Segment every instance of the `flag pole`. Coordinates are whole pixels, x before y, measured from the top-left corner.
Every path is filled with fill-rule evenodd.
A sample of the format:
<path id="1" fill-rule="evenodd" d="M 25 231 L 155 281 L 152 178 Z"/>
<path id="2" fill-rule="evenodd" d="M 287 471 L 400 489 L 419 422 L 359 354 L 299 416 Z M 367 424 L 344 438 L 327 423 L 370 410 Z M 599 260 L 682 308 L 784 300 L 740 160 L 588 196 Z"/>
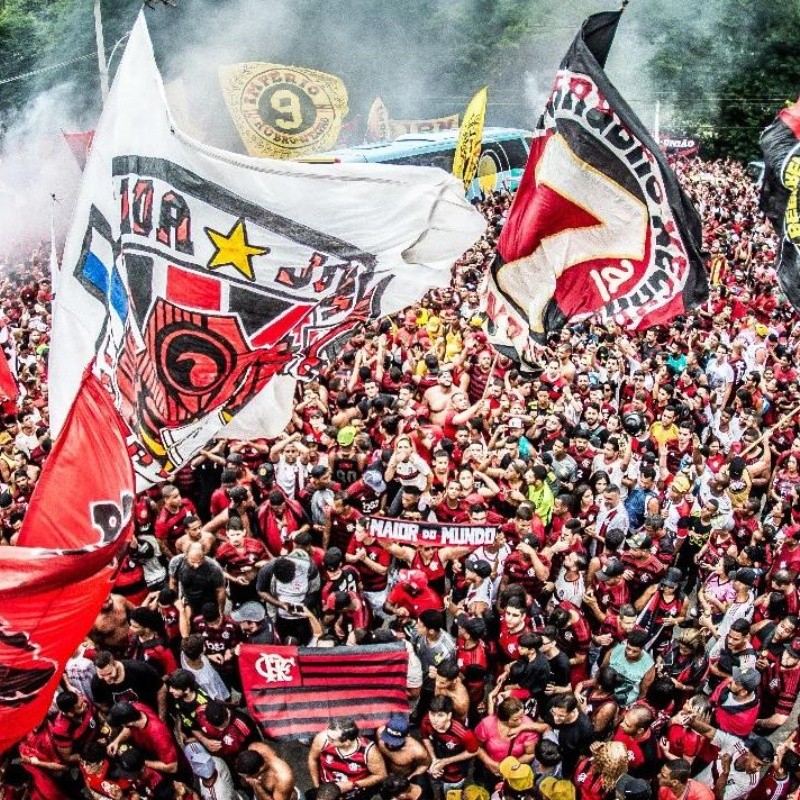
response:
<path id="1" fill-rule="evenodd" d="M 96 42 L 102 101 L 104 105 L 109 95 L 109 82 L 108 69 L 105 52 L 105 46 L 101 4 L 101 0 L 94 0 L 94 10 L 95 32 Z"/>
<path id="2" fill-rule="evenodd" d="M 51 291 L 55 291 L 57 277 L 59 269 L 58 262 L 55 235 L 55 215 L 56 205 L 58 202 L 55 193 L 51 193 L 51 245 L 49 265 L 50 271 Z"/>

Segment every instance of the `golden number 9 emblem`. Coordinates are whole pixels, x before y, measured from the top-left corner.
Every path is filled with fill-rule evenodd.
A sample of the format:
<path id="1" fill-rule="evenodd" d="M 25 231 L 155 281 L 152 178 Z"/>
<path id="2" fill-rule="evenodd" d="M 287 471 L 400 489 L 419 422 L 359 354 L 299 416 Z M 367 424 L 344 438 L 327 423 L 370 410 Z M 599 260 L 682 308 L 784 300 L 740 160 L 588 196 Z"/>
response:
<path id="1" fill-rule="evenodd" d="M 323 151 L 334 146 L 339 134 L 342 120 L 347 112 L 347 92 L 341 80 L 335 76 L 309 69 L 270 64 L 251 63 L 222 68 L 220 74 L 222 86 L 231 115 L 250 155 L 290 158 Z"/>

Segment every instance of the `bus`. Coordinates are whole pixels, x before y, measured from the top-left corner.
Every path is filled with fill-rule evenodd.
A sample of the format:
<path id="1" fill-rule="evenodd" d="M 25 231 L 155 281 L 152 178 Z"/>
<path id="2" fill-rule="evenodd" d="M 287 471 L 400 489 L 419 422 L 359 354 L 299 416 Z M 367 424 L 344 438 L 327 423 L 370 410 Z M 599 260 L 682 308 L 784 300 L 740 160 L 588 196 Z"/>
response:
<path id="1" fill-rule="evenodd" d="M 448 131 L 406 134 L 390 142 L 374 143 L 338 149 L 299 159 L 307 163 L 381 163 L 438 167 L 452 173 L 454 155 L 459 133 L 458 128 Z M 501 189 L 515 190 L 518 186 L 527 161 L 533 134 L 525 129 L 486 127 L 483 132 L 483 145 L 476 179 L 471 182 L 467 192 L 467 199 L 481 198 L 482 194 Z"/>

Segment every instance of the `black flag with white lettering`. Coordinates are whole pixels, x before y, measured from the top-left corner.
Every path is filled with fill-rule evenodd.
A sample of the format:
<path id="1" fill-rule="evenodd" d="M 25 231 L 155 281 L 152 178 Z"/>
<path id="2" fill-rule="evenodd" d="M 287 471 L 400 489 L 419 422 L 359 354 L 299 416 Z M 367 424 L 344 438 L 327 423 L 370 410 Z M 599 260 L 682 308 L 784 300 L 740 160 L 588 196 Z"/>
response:
<path id="1" fill-rule="evenodd" d="M 653 138 L 609 80 L 603 68 L 622 12 L 595 14 L 586 21 L 560 66 L 552 93 L 536 129 L 526 169 L 499 242 L 499 256 L 488 279 L 488 315 L 491 321 L 490 341 L 516 360 L 531 360 L 531 340 L 540 341 L 567 324 L 590 319 L 613 323 L 631 330 L 664 323 L 696 306 L 707 296 L 708 282 L 701 256 L 701 221 Z"/>
<path id="2" fill-rule="evenodd" d="M 777 275 L 781 288 L 795 309 L 800 310 L 800 198 L 800 100 L 792 106 L 781 110 L 773 123 L 762 132 L 761 143 L 765 165 L 761 199 L 761 207 L 782 239 L 777 265 Z"/>

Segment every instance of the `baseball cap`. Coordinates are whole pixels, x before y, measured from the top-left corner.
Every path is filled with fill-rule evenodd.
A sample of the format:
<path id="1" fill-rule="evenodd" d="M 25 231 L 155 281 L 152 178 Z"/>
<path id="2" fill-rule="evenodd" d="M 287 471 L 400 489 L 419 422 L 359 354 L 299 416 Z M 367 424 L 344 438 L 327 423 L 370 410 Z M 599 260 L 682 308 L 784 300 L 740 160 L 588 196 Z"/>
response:
<path id="1" fill-rule="evenodd" d="M 242 455 L 238 453 L 231 453 L 226 458 L 226 463 L 241 465 L 245 462 Z"/>
<path id="2" fill-rule="evenodd" d="M 390 716 L 384 729 L 380 735 L 381 740 L 391 747 L 399 747 L 404 744 L 409 732 L 409 721 L 406 715 L 398 713 L 393 713 Z"/>
<path id="3" fill-rule="evenodd" d="M 755 668 L 748 668 L 742 669 L 738 667 L 734 667 L 732 671 L 732 677 L 733 681 L 750 691 L 754 691 L 760 684 L 761 678 L 760 673 Z"/>
<path id="4" fill-rule="evenodd" d="M 506 783 L 512 790 L 519 791 L 527 790 L 532 788 L 534 783 L 534 776 L 533 771 L 530 765 L 521 763 L 518 759 L 512 756 L 508 756 L 501 761 L 499 765 L 499 770 L 501 775 Z"/>
<path id="5" fill-rule="evenodd" d="M 518 418 L 519 417 L 515 417 L 510 419 L 508 424 L 509 428 L 522 429 L 524 426 L 522 419 Z"/>
<path id="6" fill-rule="evenodd" d="M 256 601 L 248 601 L 239 608 L 231 613 L 231 618 L 235 623 L 248 622 L 260 622 L 264 620 L 266 613 L 264 606 Z"/>
<path id="7" fill-rule="evenodd" d="M 214 775 L 216 768 L 211 754 L 198 742 L 190 742 L 184 746 L 184 752 L 194 774 L 201 779 L 209 779 Z"/>
<path id="8" fill-rule="evenodd" d="M 310 471 L 311 478 L 319 478 L 326 474 L 328 468 L 320 464 L 316 464 Z"/>
<path id="9" fill-rule="evenodd" d="M 800 637 L 793 638 L 786 646 L 786 651 L 793 657 L 800 660 Z"/>
<path id="10" fill-rule="evenodd" d="M 470 617 L 466 614 L 461 613 L 456 619 L 457 626 L 461 628 L 473 639 L 483 639 L 487 634 L 487 627 L 485 621 L 479 617 Z"/>
<path id="11" fill-rule="evenodd" d="M 637 532 L 628 538 L 626 541 L 629 547 L 637 549 L 649 549 L 652 545 L 652 539 L 646 532 Z"/>
<path id="12" fill-rule="evenodd" d="M 265 463 L 258 467 L 256 474 L 256 478 L 261 482 L 270 482 L 274 475 L 274 466 L 270 463 Z"/>
<path id="13" fill-rule="evenodd" d="M 757 575 L 756 571 L 750 568 L 741 568 L 736 570 L 732 577 L 736 581 L 743 583 L 747 586 L 752 587 L 755 585 L 757 579 Z"/>
<path id="14" fill-rule="evenodd" d="M 604 580 L 620 576 L 624 573 L 625 569 L 621 560 L 616 558 L 610 558 L 602 568 L 597 573 L 597 577 Z"/>
<path id="15" fill-rule="evenodd" d="M 652 795 L 649 783 L 645 780 L 634 778 L 627 774 L 621 776 L 616 785 L 617 796 L 629 800 L 651 800 Z"/>
<path id="16" fill-rule="evenodd" d="M 386 484 L 381 474 L 376 470 L 367 470 L 363 476 L 363 482 L 367 487 L 377 494 L 381 494 L 386 491 Z"/>
<path id="17" fill-rule="evenodd" d="M 542 796 L 548 800 L 575 800 L 576 793 L 574 784 L 570 780 L 548 776 L 539 782 L 539 790 Z"/>
<path id="18" fill-rule="evenodd" d="M 486 578 L 490 576 L 492 571 L 492 568 L 489 562 L 483 559 L 471 558 L 465 563 L 465 569 L 473 572 L 482 578 Z"/>
<path id="19" fill-rule="evenodd" d="M 337 443 L 342 446 L 346 447 L 351 445 L 355 438 L 357 432 L 355 426 L 345 426 L 339 430 L 337 436 Z"/>
<path id="20" fill-rule="evenodd" d="M 420 590 L 424 589 L 427 585 L 428 582 L 426 574 L 422 570 L 412 569 L 400 570 L 398 574 L 398 579 L 401 584 L 406 584 L 411 585 Z"/>
<path id="21" fill-rule="evenodd" d="M 762 336 L 767 336 L 769 333 L 769 328 L 762 323 L 760 323 L 755 326 L 755 331 L 757 335 Z"/>
<path id="22" fill-rule="evenodd" d="M 470 784 L 464 788 L 462 794 L 463 800 L 489 800 L 490 796 L 488 791 L 483 787 L 476 784 Z"/>
<path id="23" fill-rule="evenodd" d="M 690 490 L 691 486 L 689 481 L 686 477 L 682 475 L 678 475 L 673 481 L 671 485 L 674 487 L 677 492 L 684 494 Z"/>

